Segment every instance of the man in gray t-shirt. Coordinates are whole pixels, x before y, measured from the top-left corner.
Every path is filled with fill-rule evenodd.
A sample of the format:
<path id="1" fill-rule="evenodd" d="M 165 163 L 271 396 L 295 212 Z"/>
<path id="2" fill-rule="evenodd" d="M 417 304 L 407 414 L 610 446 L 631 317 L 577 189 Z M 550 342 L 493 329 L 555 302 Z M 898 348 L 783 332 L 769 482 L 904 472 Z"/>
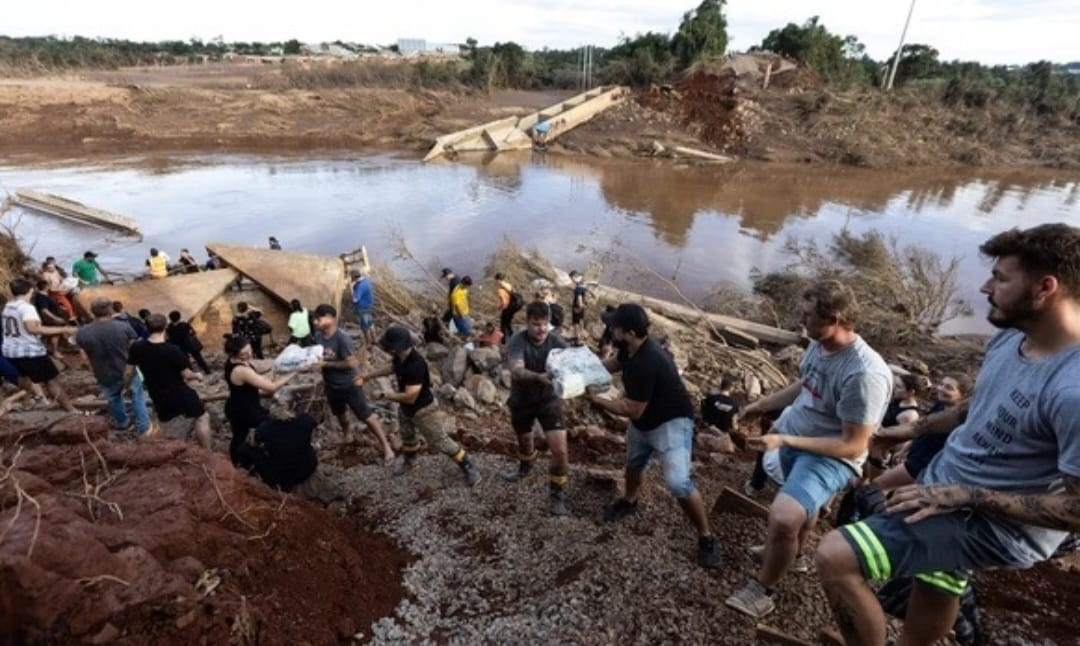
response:
<path id="1" fill-rule="evenodd" d="M 982 288 L 990 303 L 989 322 L 1004 330 L 991 339 L 970 403 L 915 423 L 914 433 L 951 433 L 943 449 L 921 474 L 919 483 L 894 490 L 885 513 L 834 530 L 820 542 L 817 557 L 818 572 L 847 644 L 883 644 L 886 622 L 873 594 L 862 579 L 883 580 L 895 577 L 914 577 L 908 616 L 899 644 L 929 644 L 937 642 L 952 626 L 971 571 L 995 567 L 1027 567 L 1050 556 L 1068 533 L 1080 530 L 1080 365 L 1080 228 L 1057 223 L 1022 230 L 1014 229 L 995 236 L 980 247 L 982 254 L 996 259 L 991 277 Z"/>
<path id="2" fill-rule="evenodd" d="M 79 329 L 75 336 L 75 342 L 87 358 L 100 390 L 108 403 L 108 408 L 118 429 L 126 429 L 131 423 L 126 411 L 123 397 L 125 373 L 128 362 L 128 353 L 131 343 L 138 339 L 132 327 L 123 321 L 113 318 L 112 301 L 97 298 L 91 305 L 91 312 L 95 318 L 93 322 Z M 136 374 L 131 381 L 131 391 L 136 433 L 140 435 L 148 431 L 151 423 L 143 390 L 141 377 Z"/>
<path id="3" fill-rule="evenodd" d="M 355 442 L 349 410 L 375 434 L 383 451 L 385 465 L 394 462 L 395 456 L 377 415 L 368 405 L 357 369 L 357 361 L 354 355 L 354 345 L 351 338 L 339 329 L 337 310 L 329 304 L 320 304 L 313 312 L 313 321 L 315 328 L 315 341 L 323 347 L 322 375 L 328 403 L 331 411 L 337 418 L 343 433 L 343 443 L 347 445 Z"/>
<path id="4" fill-rule="evenodd" d="M 755 578 L 726 601 L 728 605 L 759 620 L 774 609 L 771 593 L 788 569 L 807 567 L 798 557 L 821 508 L 855 478 L 866 455 L 869 439 L 884 417 L 892 388 L 892 375 L 886 363 L 854 330 L 859 308 L 852 290 L 838 281 L 822 281 L 804 292 L 803 323 L 811 343 L 800 366 L 800 379 L 781 391 L 745 407 L 743 417 L 786 407 L 770 434 L 749 440 L 753 448 L 764 451 L 777 451 L 785 482 L 770 507 L 766 542 L 762 554 L 762 564 Z"/>

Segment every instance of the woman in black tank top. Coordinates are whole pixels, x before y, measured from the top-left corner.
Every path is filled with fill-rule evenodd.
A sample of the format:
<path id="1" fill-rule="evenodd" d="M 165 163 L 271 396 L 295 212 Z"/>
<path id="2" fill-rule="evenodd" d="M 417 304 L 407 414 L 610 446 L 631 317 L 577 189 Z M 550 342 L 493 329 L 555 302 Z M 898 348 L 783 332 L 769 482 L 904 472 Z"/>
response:
<path id="1" fill-rule="evenodd" d="M 882 427 L 888 427 L 913 423 L 919 419 L 921 410 L 918 396 L 923 391 L 921 380 L 917 375 L 898 375 L 894 380 L 893 398 L 890 402 L 885 416 L 882 422 Z"/>
<path id="2" fill-rule="evenodd" d="M 250 466 L 250 460 L 245 457 L 245 449 L 249 435 L 256 426 L 268 417 L 268 410 L 262 406 L 260 399 L 262 395 L 271 395 L 289 382 L 297 373 L 289 373 L 275 380 L 271 380 L 259 374 L 250 363 L 253 354 L 250 342 L 247 338 L 235 335 L 226 335 L 225 348 L 227 357 L 224 370 L 229 396 L 225 404 L 225 414 L 232 432 L 232 438 L 230 444 L 230 459 L 238 466 Z"/>

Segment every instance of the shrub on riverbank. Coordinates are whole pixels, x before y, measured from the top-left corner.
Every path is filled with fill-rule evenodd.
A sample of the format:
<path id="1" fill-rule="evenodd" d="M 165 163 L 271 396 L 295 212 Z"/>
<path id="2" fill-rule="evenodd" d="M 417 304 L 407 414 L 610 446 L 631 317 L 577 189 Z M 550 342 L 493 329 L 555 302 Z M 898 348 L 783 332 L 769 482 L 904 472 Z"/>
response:
<path id="1" fill-rule="evenodd" d="M 955 318 L 971 314 L 970 305 L 958 297 L 959 257 L 945 258 L 924 247 L 913 245 L 901 247 L 897 240 L 887 238 L 875 230 L 858 237 L 845 229 L 835 235 L 825 249 L 813 240 L 789 239 L 784 250 L 794 258 L 786 270 L 754 275 L 754 292 L 766 298 L 779 327 L 791 328 L 799 325 L 803 290 L 813 281 L 838 278 L 852 287 L 860 303 L 859 333 L 873 345 L 902 345 L 935 335 L 942 324 Z"/>

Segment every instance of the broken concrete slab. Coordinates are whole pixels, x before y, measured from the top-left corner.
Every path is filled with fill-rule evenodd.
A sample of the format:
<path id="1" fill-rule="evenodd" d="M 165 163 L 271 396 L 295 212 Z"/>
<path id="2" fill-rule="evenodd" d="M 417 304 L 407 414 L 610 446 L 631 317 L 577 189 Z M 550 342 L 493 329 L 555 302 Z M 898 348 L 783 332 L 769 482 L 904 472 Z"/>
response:
<path id="1" fill-rule="evenodd" d="M 285 304 L 294 299 L 299 299 L 306 308 L 312 309 L 323 302 L 339 307 L 342 294 L 347 285 L 344 264 L 340 258 L 287 251 L 264 249 L 220 243 L 209 243 L 206 248 L 217 255 L 230 267 L 234 269 Z"/>
<path id="2" fill-rule="evenodd" d="M 237 278 L 237 273 L 229 268 L 193 274 L 184 274 L 156 280 L 141 280 L 128 283 L 88 287 L 79 292 L 75 298 L 76 306 L 88 315 L 92 301 L 102 298 L 112 301 L 120 301 L 130 308 L 147 309 L 154 313 L 167 314 L 174 310 L 180 311 L 183 318 L 187 320 L 198 318 L 213 300 L 218 299 Z"/>

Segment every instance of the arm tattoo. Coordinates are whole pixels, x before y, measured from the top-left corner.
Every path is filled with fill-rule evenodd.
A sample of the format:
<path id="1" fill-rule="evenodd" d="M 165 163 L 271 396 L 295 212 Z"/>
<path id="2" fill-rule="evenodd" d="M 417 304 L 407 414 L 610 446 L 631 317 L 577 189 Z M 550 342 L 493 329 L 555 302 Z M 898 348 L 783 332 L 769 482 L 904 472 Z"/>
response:
<path id="1" fill-rule="evenodd" d="M 1015 494 L 986 491 L 972 500 L 972 507 L 996 513 L 1014 520 L 1050 529 L 1069 531 L 1080 531 L 1080 495 L 1073 486 L 1063 494 Z"/>

